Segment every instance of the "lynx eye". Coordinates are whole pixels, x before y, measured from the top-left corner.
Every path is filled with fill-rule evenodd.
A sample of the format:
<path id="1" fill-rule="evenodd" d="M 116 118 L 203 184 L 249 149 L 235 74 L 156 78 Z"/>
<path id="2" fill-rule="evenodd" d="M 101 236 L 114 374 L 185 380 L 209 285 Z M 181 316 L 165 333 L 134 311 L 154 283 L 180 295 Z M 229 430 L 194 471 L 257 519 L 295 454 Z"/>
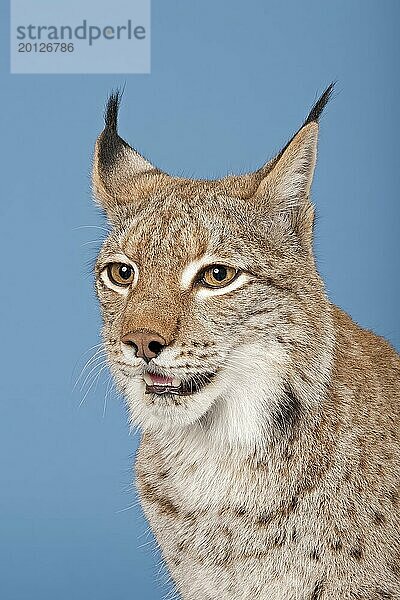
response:
<path id="1" fill-rule="evenodd" d="M 121 263 L 115 262 L 117 263 L 112 263 L 107 266 L 107 274 L 111 282 L 116 285 L 121 286 L 129 286 L 133 282 L 135 274 L 133 267 L 127 264 Z"/>
<path id="2" fill-rule="evenodd" d="M 217 265 L 212 265 L 203 270 L 200 275 L 199 281 L 207 287 L 214 288 L 219 288 L 223 287 L 227 285 L 235 279 L 239 271 L 231 267 L 223 265 L 215 264 Z"/>

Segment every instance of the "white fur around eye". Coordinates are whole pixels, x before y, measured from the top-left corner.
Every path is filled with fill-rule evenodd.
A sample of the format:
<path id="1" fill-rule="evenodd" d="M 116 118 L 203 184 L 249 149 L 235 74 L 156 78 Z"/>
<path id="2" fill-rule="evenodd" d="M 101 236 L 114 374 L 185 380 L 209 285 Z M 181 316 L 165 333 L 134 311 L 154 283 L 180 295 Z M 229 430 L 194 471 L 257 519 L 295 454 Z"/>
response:
<path id="1" fill-rule="evenodd" d="M 116 254 L 108 258 L 107 262 L 105 263 L 101 272 L 100 277 L 104 284 L 109 288 L 118 293 L 122 295 L 128 295 L 129 291 L 137 285 L 139 275 L 139 271 L 138 266 L 124 255 L 120 254 Z M 134 279 L 132 283 L 126 287 L 117 285 L 112 282 L 109 277 L 108 272 L 107 266 L 112 263 L 122 263 L 131 266 L 134 272 Z"/>
<path id="2" fill-rule="evenodd" d="M 203 286 L 199 286 L 196 294 L 196 298 L 201 299 L 213 296 L 217 296 L 225 294 L 233 291 L 239 288 L 245 284 L 249 280 L 249 276 L 244 272 L 237 277 L 229 284 L 223 287 L 217 288 L 211 288 Z"/>
<path id="3" fill-rule="evenodd" d="M 199 259 L 193 261 L 187 265 L 184 269 L 182 273 L 181 282 L 181 286 L 183 290 L 188 289 L 193 283 L 196 276 L 201 270 L 203 268 L 209 264 L 216 263 L 215 257 L 206 255 Z"/>
<path id="4" fill-rule="evenodd" d="M 190 263 L 183 270 L 181 278 L 181 289 L 186 290 L 194 284 L 196 276 L 207 266 L 216 265 L 224 265 L 226 261 L 222 258 L 214 255 L 206 255 L 201 258 Z M 199 286 L 195 296 L 198 298 L 202 298 L 212 296 L 225 294 L 238 288 L 248 280 L 248 275 L 244 273 L 237 277 L 229 284 L 220 288 L 211 288 Z"/>

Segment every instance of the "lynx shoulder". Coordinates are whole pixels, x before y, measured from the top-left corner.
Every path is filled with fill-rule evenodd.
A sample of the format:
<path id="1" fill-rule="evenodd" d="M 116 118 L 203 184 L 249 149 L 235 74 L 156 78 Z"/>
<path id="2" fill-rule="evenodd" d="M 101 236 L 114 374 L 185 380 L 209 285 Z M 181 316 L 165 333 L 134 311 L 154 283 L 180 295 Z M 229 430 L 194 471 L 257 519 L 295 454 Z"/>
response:
<path id="1" fill-rule="evenodd" d="M 112 93 L 107 106 L 104 129 L 96 143 L 93 171 L 94 192 L 110 223 L 110 231 L 96 262 L 96 285 L 103 317 L 103 337 L 111 372 L 128 405 L 131 423 L 140 426 L 142 435 L 136 463 L 137 485 L 141 502 L 179 595 L 183 600 L 380 600 L 400 600 L 400 358 L 385 340 L 357 326 L 346 314 L 329 302 L 315 264 L 312 246 L 314 215 L 310 192 L 316 159 L 319 117 L 333 91 L 330 85 L 310 112 L 302 126 L 276 157 L 253 173 L 214 180 L 194 180 L 173 177 L 155 167 L 117 135 L 117 123 L 120 95 Z"/>

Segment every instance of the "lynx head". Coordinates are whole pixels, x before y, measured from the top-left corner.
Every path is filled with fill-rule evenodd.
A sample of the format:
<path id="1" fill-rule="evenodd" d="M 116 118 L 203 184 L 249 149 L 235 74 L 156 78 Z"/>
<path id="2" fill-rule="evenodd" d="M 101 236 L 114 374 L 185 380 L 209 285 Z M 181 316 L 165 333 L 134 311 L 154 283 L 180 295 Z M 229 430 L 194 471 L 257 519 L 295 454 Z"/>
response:
<path id="1" fill-rule="evenodd" d="M 209 428 L 218 427 L 231 443 L 253 441 L 265 426 L 284 430 L 311 399 L 298 401 L 315 378 L 323 384 L 329 367 L 326 356 L 328 304 L 314 262 L 312 246 L 313 208 L 309 198 L 317 152 L 318 119 L 333 90 L 331 84 L 312 109 L 303 125 L 276 157 L 253 173 L 208 181 L 172 177 L 155 167 L 118 136 L 116 123 L 121 95 L 112 93 L 107 106 L 104 129 L 96 143 L 93 172 L 94 192 L 110 223 L 110 233 L 102 247 L 96 263 L 96 285 L 104 320 L 103 335 L 110 366 L 119 387 L 126 397 L 132 421 L 146 429 L 181 428 L 196 423 Z"/>

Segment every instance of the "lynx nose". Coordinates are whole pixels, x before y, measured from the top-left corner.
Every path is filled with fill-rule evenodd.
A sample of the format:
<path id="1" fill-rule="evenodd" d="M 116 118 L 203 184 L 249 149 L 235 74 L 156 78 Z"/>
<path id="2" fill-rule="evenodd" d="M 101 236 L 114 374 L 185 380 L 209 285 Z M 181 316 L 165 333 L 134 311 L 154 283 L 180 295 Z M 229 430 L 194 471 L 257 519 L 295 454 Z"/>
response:
<path id="1" fill-rule="evenodd" d="M 166 345 L 166 340 L 156 333 L 152 332 L 135 331 L 125 334 L 120 340 L 125 344 L 132 347 L 136 350 L 136 356 L 142 358 L 148 362 L 157 356 Z"/>

